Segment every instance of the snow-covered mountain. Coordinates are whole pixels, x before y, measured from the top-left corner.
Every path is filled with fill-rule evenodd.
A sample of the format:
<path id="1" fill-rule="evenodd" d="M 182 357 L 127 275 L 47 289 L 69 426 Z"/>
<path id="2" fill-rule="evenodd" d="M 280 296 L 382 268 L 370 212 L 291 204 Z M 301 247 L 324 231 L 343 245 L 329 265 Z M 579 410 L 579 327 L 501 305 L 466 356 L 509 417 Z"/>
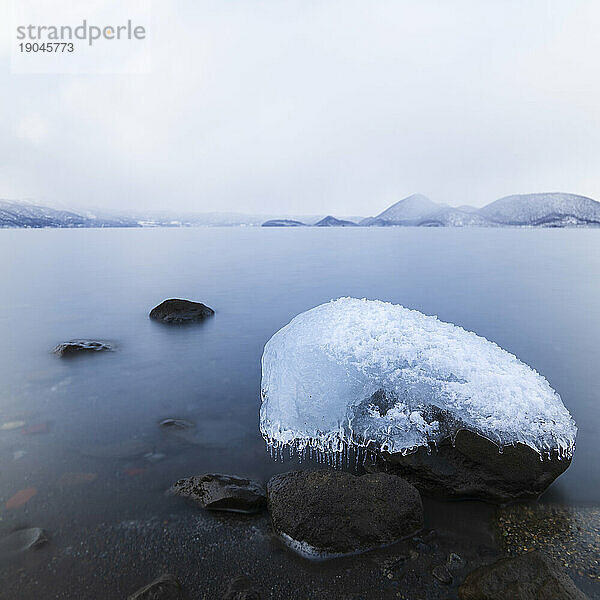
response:
<path id="1" fill-rule="evenodd" d="M 549 226 L 600 225 L 600 203 L 587 197 L 564 193 L 538 193 L 534 194 L 513 195 L 497 200 L 480 209 L 479 213 L 494 224 L 510 225 Z"/>
<path id="2" fill-rule="evenodd" d="M 435 203 L 425 196 L 420 194 L 414 194 L 397 202 L 381 213 L 374 217 L 363 219 L 359 224 L 365 226 L 384 226 L 408 224 L 416 224 L 441 208 L 445 206 Z"/>
<path id="3" fill-rule="evenodd" d="M 266 221 L 278 218 L 278 215 L 218 212 L 196 213 L 186 213 L 171 211 L 151 211 L 111 212 L 104 210 L 95 210 L 59 209 L 43 206 L 25 201 L 10 201 L 0 200 L 0 228 L 41 228 L 45 227 L 64 228 L 109 227 L 184 227 L 207 226 L 212 227 L 235 226 L 259 226 Z M 299 217 L 285 215 L 286 219 L 301 220 L 308 224 L 313 224 L 322 219 L 324 215 L 311 215 Z"/>
<path id="4" fill-rule="evenodd" d="M 439 227 L 485 227 L 492 225 L 486 218 L 479 214 L 479 211 L 473 207 L 455 207 L 445 206 L 421 219 L 417 224 L 418 226 Z"/>
<path id="5" fill-rule="evenodd" d="M 416 194 L 399 201 L 375 217 L 364 219 L 360 224 L 366 226 L 425 226 L 466 227 L 528 226 L 547 227 L 586 226 L 600 226 L 600 203 L 587 197 L 564 193 L 533 193 L 535 194 L 514 195 L 499 199 L 479 209 L 468 205 L 454 207 L 433 202 L 424 196 Z"/>
<path id="6" fill-rule="evenodd" d="M 64 228 L 109 227 L 135 227 L 139 224 L 131 218 L 121 217 L 110 217 L 88 214 L 90 215 L 81 214 L 73 211 L 56 209 L 27 202 L 12 202 L 0 200 L 0 228 L 14 227 L 29 228 L 41 228 L 45 227 Z"/>
<path id="7" fill-rule="evenodd" d="M 600 203 L 588 197 L 565 193 L 536 193 L 504 197 L 480 208 L 465 205 L 457 207 L 436 203 L 421 194 L 414 194 L 397 202 L 376 216 L 362 220 L 358 217 L 267 215 L 217 212 L 207 213 L 180 213 L 164 211 L 122 213 L 101 211 L 62 210 L 22 201 L 18 202 L 0 200 L 0 228 L 18 227 L 23 228 L 59 227 L 63 228 L 114 227 L 183 227 L 206 226 L 293 226 L 304 225 L 324 227 L 361 225 L 373 227 L 404 226 L 443 227 L 491 227 L 508 226 L 563 227 L 574 226 L 583 227 L 600 226 Z"/>
<path id="8" fill-rule="evenodd" d="M 420 194 L 414 194 L 399 201 L 378 215 L 364 220 L 360 224 L 366 226 L 417 226 L 440 227 L 488 226 L 489 222 L 484 217 L 480 215 L 478 209 L 470 206 L 452 207 L 446 204 L 439 204 Z"/>
<path id="9" fill-rule="evenodd" d="M 315 223 L 315 227 L 354 227 L 358 225 L 355 222 L 347 220 L 337 218 L 330 215 Z"/>

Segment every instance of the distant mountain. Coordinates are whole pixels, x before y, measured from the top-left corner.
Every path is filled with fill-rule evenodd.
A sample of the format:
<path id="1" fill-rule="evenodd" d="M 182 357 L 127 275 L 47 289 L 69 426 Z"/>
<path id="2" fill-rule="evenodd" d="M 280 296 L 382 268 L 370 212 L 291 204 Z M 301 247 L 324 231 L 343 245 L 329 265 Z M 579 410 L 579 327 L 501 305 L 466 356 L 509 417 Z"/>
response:
<path id="1" fill-rule="evenodd" d="M 155 227 L 240 226 L 287 227 L 315 226 L 322 227 L 350 227 L 358 225 L 374 227 L 405 226 L 438 227 L 490 227 L 513 226 L 548 227 L 585 227 L 600 226 L 600 203 L 588 197 L 565 193 L 535 193 L 504 197 L 480 208 L 465 205 L 457 207 L 436 203 L 421 194 L 414 194 L 397 202 L 376 216 L 361 220 L 357 217 L 338 218 L 331 216 L 299 216 L 214 212 L 210 213 L 179 213 L 168 211 L 130 212 L 85 211 L 58 209 L 23 201 L 0 201 L 0 228 L 18 227 L 25 228 Z"/>
<path id="2" fill-rule="evenodd" d="M 275 219 L 264 222 L 261 227 L 301 227 L 307 225 L 304 223 L 299 221 L 287 219 Z"/>
<path id="3" fill-rule="evenodd" d="M 84 215 L 71 211 L 55 209 L 26 202 L 12 202 L 0 200 L 0 228 L 14 227 L 29 228 L 42 228 L 46 227 L 63 228 L 110 227 L 135 227 L 139 226 L 135 220 L 123 217 L 114 217 L 110 218 L 93 215 Z"/>
<path id="4" fill-rule="evenodd" d="M 265 221 L 282 219 L 297 220 L 311 225 L 321 219 L 323 215 L 299 216 L 293 215 L 216 212 L 197 213 L 166 211 L 150 211 L 146 212 L 138 212 L 131 214 L 142 226 L 149 227 L 233 227 L 237 226 L 260 227 Z"/>
<path id="5" fill-rule="evenodd" d="M 104 210 L 84 210 L 72 209 L 66 210 L 47 207 L 24 201 L 0 201 L 0 228 L 15 227 L 21 228 L 64 227 L 72 228 L 103 227 L 222 227 L 235 226 L 259 226 L 266 221 L 280 218 L 280 215 L 217 212 L 199 213 L 164 211 L 149 211 L 111 212 Z M 322 219 L 324 215 L 310 215 L 299 217 L 285 215 L 288 220 L 301 220 L 308 224 L 313 224 Z"/>
<path id="6" fill-rule="evenodd" d="M 363 226 L 386 226 L 416 224 L 446 205 L 441 205 L 434 202 L 425 196 L 420 194 L 414 194 L 397 202 L 381 213 L 376 216 L 362 220 L 359 224 Z"/>
<path id="7" fill-rule="evenodd" d="M 489 221 L 479 214 L 478 208 L 462 206 L 458 208 L 446 206 L 421 219 L 415 224 L 419 226 L 438 227 L 485 227 L 491 225 Z"/>
<path id="8" fill-rule="evenodd" d="M 317 222 L 314 226 L 319 227 L 354 227 L 358 225 L 354 222 L 348 220 L 338 219 L 330 215 Z"/>
<path id="9" fill-rule="evenodd" d="M 564 193 L 537 193 L 533 194 L 513 195 L 495 201 L 480 209 L 479 213 L 493 223 L 503 225 L 556 226 L 560 227 L 578 225 L 600 225 L 600 203 L 587 197 Z"/>
<path id="10" fill-rule="evenodd" d="M 554 227 L 577 226 L 600 226 L 600 203 L 587 197 L 563 193 L 536 193 L 510 196 L 495 201 L 479 209 L 468 205 L 453 207 L 433 202 L 424 196 L 416 194 L 399 201 L 378 215 L 361 221 L 359 225 L 370 226 L 484 227 L 515 226 Z"/>

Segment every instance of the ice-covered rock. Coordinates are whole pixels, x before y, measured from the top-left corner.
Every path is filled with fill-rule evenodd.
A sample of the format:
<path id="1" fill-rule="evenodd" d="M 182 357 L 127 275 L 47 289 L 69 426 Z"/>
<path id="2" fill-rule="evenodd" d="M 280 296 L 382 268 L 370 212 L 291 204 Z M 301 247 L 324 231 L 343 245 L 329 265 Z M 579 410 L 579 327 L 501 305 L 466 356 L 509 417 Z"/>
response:
<path id="1" fill-rule="evenodd" d="M 310 449 L 334 455 L 343 452 L 350 446 L 366 447 L 380 453 L 403 456 L 454 439 L 460 430 L 468 430 L 494 443 L 501 451 L 504 446 L 522 444 L 534 450 L 539 459 L 570 459 L 574 449 L 577 428 L 560 397 L 541 375 L 493 342 L 452 324 L 394 304 L 363 299 L 340 298 L 302 313 L 275 334 L 266 344 L 262 360 L 262 401 L 260 423 L 262 435 L 272 447 L 289 446 L 301 452 Z"/>

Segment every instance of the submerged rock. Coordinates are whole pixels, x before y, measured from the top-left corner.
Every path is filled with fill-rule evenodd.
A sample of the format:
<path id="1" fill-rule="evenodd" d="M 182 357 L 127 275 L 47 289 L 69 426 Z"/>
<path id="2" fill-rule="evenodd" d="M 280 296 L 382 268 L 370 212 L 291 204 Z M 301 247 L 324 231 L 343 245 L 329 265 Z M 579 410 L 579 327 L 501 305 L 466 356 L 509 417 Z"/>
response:
<path id="1" fill-rule="evenodd" d="M 165 323 L 174 324 L 178 324 L 201 321 L 210 316 L 214 315 L 214 310 L 204 304 L 182 299 L 168 299 L 152 309 L 149 315 L 150 318 Z"/>
<path id="2" fill-rule="evenodd" d="M 0 558 L 7 558 L 19 554 L 28 550 L 37 549 L 48 541 L 48 537 L 45 531 L 35 526 L 34 528 L 20 529 L 0 538 Z"/>
<path id="3" fill-rule="evenodd" d="M 262 484 L 257 481 L 241 477 L 219 474 L 207 474 L 178 480 L 170 489 L 170 493 L 185 497 L 198 503 L 204 508 L 209 510 L 245 513 L 255 513 L 264 509 L 266 505 L 266 493 Z"/>
<path id="4" fill-rule="evenodd" d="M 0 431 L 10 431 L 15 429 L 19 429 L 23 428 L 26 424 L 26 422 L 22 420 L 18 420 L 14 421 L 11 421 L 3 423 L 0 426 Z"/>
<path id="5" fill-rule="evenodd" d="M 405 455 L 401 453 L 391 454 L 385 452 L 380 454 L 381 459 L 373 468 L 400 475 L 428 494 L 467 498 L 480 498 L 500 502 L 538 497 L 571 463 L 570 457 L 560 457 L 556 451 L 542 461 L 537 452 L 527 445 L 520 443 L 504 446 L 501 452 L 496 444 L 477 434 L 467 430 L 460 430 L 453 441 L 447 437 L 437 447 L 419 448 L 416 452 Z"/>
<path id="6" fill-rule="evenodd" d="M 114 346 L 107 342 L 97 340 L 85 339 L 76 339 L 61 343 L 54 347 L 52 351 L 60 357 L 67 357 L 83 353 L 87 353 L 105 351 L 110 351 L 114 350 Z"/>
<path id="7" fill-rule="evenodd" d="M 21 507 L 31 500 L 35 496 L 37 495 L 38 489 L 35 487 L 31 487 L 22 489 L 17 492 L 6 501 L 5 505 L 5 509 L 16 509 Z"/>
<path id="8" fill-rule="evenodd" d="M 223 600 L 260 600 L 260 594 L 252 580 L 244 575 L 236 577 L 229 583 L 226 593 L 223 597 Z"/>
<path id="9" fill-rule="evenodd" d="M 592 581 L 600 581 L 600 506 L 573 506 L 561 504 L 542 504 L 537 502 L 512 504 L 502 507 L 496 511 L 495 529 L 504 551 L 508 555 L 518 555 L 531 550 L 542 550 L 544 555 L 556 561 L 571 574 L 576 574 Z"/>
<path id="10" fill-rule="evenodd" d="M 184 600 L 186 596 L 180 583 L 173 575 L 166 575 L 159 577 L 150 583 L 129 596 L 127 600 Z"/>
<path id="11" fill-rule="evenodd" d="M 558 395 L 542 376 L 494 343 L 454 325 L 398 305 L 377 301 L 342 298 L 322 305 L 298 315 L 267 342 L 262 359 L 260 429 L 271 447 L 289 446 L 303 453 L 306 449 L 333 455 L 336 461 L 349 448 L 365 448 L 401 467 L 401 472 L 424 489 L 502 499 L 536 496 L 568 466 L 574 449 L 577 427 Z M 517 476 L 510 472 L 519 463 Z M 458 451 L 450 443 L 458 440 Z M 437 446 L 440 451 L 428 453 Z"/>
<path id="12" fill-rule="evenodd" d="M 93 472 L 64 472 L 60 477 L 58 481 L 59 485 L 64 486 L 75 486 L 94 482 L 97 478 L 97 474 Z"/>
<path id="13" fill-rule="evenodd" d="M 267 484 L 268 504 L 274 528 L 292 548 L 301 553 L 317 557 L 352 553 L 387 544 L 416 533 L 423 526 L 423 513 L 420 495 L 413 486 L 399 477 L 381 473 L 364 475 L 359 477 L 346 472 L 327 470 L 311 471 L 294 471 L 274 476 Z"/>
<path id="14" fill-rule="evenodd" d="M 184 419 L 172 418 L 168 418 L 163 420 L 158 424 L 164 429 L 168 429 L 178 431 L 187 429 L 194 428 L 194 423 L 191 422 Z"/>
<path id="15" fill-rule="evenodd" d="M 570 578 L 554 563 L 537 551 L 533 551 L 516 557 L 502 559 L 490 565 L 481 567 L 470 573 L 459 588 L 459 596 L 461 600 L 528 600 L 586 600 L 586 595 L 578 589 Z"/>
<path id="16" fill-rule="evenodd" d="M 134 438 L 124 440 L 104 445 L 96 445 L 83 448 L 80 452 L 84 455 L 96 458 L 115 459 L 120 459 L 131 458 L 146 454 L 152 451 L 152 444 L 144 439 Z"/>

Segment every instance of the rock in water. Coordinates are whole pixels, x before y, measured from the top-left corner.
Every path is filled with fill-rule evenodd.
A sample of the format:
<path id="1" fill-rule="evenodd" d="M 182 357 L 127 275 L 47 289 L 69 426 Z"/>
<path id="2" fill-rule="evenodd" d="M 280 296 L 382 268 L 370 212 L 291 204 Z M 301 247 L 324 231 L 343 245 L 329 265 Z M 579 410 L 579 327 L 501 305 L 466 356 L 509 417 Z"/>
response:
<path id="1" fill-rule="evenodd" d="M 137 591 L 128 597 L 128 600 L 184 600 L 186 596 L 180 583 L 173 575 L 163 575 Z"/>
<path id="2" fill-rule="evenodd" d="M 343 298 L 321 305 L 297 316 L 266 343 L 262 359 L 262 400 L 260 425 L 263 436 L 275 448 L 288 445 L 302 453 L 308 449 L 334 455 L 336 461 L 347 447 L 366 447 L 394 465 L 408 465 L 402 472 L 425 489 L 448 490 L 448 464 L 459 478 L 451 493 L 502 499 L 538 495 L 553 479 L 568 467 L 574 449 L 577 427 L 558 395 L 542 376 L 494 343 L 454 325 L 398 305 L 377 301 Z M 474 435 L 457 436 L 462 429 Z M 516 462 L 520 464 L 517 477 L 513 472 Z M 484 451 L 485 461 L 476 455 Z"/>
<path id="3" fill-rule="evenodd" d="M 459 596 L 462 600 L 586 600 L 586 595 L 578 589 L 570 578 L 560 570 L 559 566 L 555 564 L 538 552 L 534 551 L 516 557 L 502 559 L 491 565 L 484 566 L 477 569 L 469 574 L 459 589 Z"/>
<path id="4" fill-rule="evenodd" d="M 512 500 L 534 498 L 540 495 L 570 464 L 570 458 L 562 457 L 555 451 L 543 460 L 535 450 L 523 443 L 505 446 L 500 454 L 498 445 L 479 435 L 468 430 L 459 430 L 453 441 L 449 438 L 444 439 L 438 446 L 430 448 L 420 448 L 415 452 L 405 455 L 401 453 L 391 454 L 384 452 L 379 456 L 383 458 L 368 470 L 380 470 L 402 476 L 428 494 L 460 498 L 482 498 L 499 502 L 507 502 Z"/>
<path id="5" fill-rule="evenodd" d="M 13 532 L 4 537 L 0 538 L 0 558 L 4 558 L 13 556 L 19 554 L 28 550 L 37 549 L 48 541 L 47 533 L 41 528 L 34 527 L 34 528 L 21 529 Z"/>
<path id="6" fill-rule="evenodd" d="M 188 498 L 198 503 L 205 509 L 212 510 L 245 513 L 255 513 L 261 511 L 266 505 L 266 495 L 264 487 L 260 482 L 240 477 L 218 474 L 207 474 L 178 480 L 171 488 L 170 493 Z"/>
<path id="7" fill-rule="evenodd" d="M 85 447 L 80 451 L 84 455 L 97 458 L 116 459 L 120 459 L 131 458 L 152 452 L 152 444 L 145 440 L 137 438 L 133 438 L 103 445 L 94 445 Z"/>
<path id="8" fill-rule="evenodd" d="M 163 429 L 167 429 L 177 431 L 193 428 L 194 424 L 191 422 L 184 419 L 172 418 L 163 419 L 159 424 Z"/>
<path id="9" fill-rule="evenodd" d="M 210 316 L 214 315 L 214 310 L 201 303 L 180 299 L 168 299 L 152 309 L 149 315 L 151 319 L 171 324 L 178 324 L 201 321 Z"/>
<path id="10" fill-rule="evenodd" d="M 423 513 L 420 495 L 415 487 L 399 477 L 382 473 L 364 475 L 359 477 L 347 472 L 327 470 L 295 471 L 274 476 L 267 484 L 268 504 L 274 528 L 293 549 L 303 554 L 315 557 L 333 556 L 365 550 L 390 543 L 415 533 L 423 527 Z"/>
<path id="11" fill-rule="evenodd" d="M 106 351 L 110 351 L 115 348 L 109 343 L 97 340 L 83 339 L 77 339 L 59 344 L 51 350 L 60 357 L 65 357 L 83 353 Z"/>

